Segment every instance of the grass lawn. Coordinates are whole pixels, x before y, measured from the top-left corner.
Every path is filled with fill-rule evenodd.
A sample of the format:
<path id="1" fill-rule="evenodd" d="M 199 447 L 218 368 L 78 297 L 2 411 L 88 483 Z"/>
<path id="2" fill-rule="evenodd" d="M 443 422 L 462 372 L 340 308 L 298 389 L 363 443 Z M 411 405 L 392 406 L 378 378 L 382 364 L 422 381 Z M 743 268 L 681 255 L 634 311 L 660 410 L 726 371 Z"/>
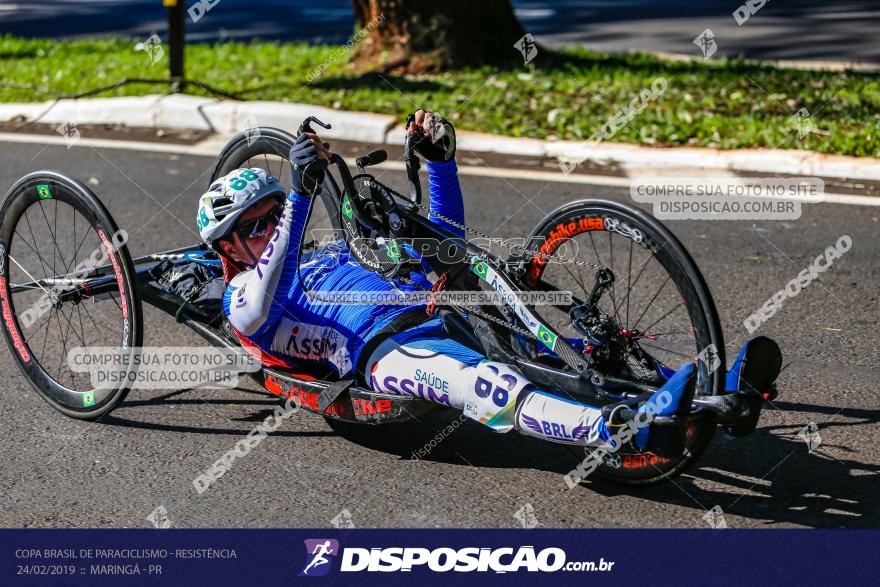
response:
<path id="1" fill-rule="evenodd" d="M 607 141 L 657 145 L 687 145 L 726 148 L 767 147 L 809 150 L 855 156 L 880 156 L 880 73 L 812 72 L 753 65 L 734 60 L 714 59 L 704 62 L 673 62 L 641 54 L 604 54 L 574 48 L 554 55 L 543 52 L 521 69 L 471 69 L 426 76 L 352 75 L 347 69 L 347 54 L 343 47 L 257 42 L 187 45 L 186 68 L 188 77 L 244 99 L 275 100 L 319 104 L 345 110 L 365 110 L 402 116 L 418 107 L 430 107 L 456 122 L 456 128 L 522 137 L 587 140 L 606 125 Z M 168 52 L 153 66 L 145 52 L 135 50 L 135 41 L 124 39 L 58 41 L 0 36 L 0 101 L 39 101 L 74 95 L 119 82 L 122 78 L 161 78 L 167 75 Z M 163 85 L 131 84 L 96 94 L 103 97 L 168 92 Z M 210 95 L 194 85 L 188 85 L 187 93 Z M 799 110 L 807 125 L 798 130 Z"/>

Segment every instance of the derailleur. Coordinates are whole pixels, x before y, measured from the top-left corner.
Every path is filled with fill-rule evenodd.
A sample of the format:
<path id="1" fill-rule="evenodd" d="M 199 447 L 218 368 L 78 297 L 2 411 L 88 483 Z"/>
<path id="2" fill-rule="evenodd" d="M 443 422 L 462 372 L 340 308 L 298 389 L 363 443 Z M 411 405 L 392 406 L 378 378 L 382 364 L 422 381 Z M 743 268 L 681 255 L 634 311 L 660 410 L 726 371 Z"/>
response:
<path id="1" fill-rule="evenodd" d="M 592 367 L 604 373 L 622 373 L 628 370 L 628 357 L 637 360 L 645 370 L 653 370 L 655 366 L 651 357 L 640 348 L 636 341 L 643 337 L 652 338 L 637 330 L 619 326 L 612 317 L 601 310 L 598 304 L 605 291 L 612 287 L 615 280 L 613 272 L 607 268 L 599 268 L 596 273 L 596 282 L 588 300 L 584 304 L 571 308 L 569 315 L 573 328 L 584 336 L 584 356 L 589 359 Z"/>

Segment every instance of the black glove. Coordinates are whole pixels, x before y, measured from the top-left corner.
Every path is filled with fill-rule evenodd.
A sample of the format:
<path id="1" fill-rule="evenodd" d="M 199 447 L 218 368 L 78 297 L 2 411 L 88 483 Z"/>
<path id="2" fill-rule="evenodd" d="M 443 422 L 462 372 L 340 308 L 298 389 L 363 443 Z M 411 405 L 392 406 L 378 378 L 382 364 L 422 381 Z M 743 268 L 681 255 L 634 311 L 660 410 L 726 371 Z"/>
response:
<path id="1" fill-rule="evenodd" d="M 455 127 L 448 121 L 433 113 L 432 124 L 428 133 L 421 128 L 417 128 L 415 132 L 421 135 L 421 139 L 413 146 L 416 152 L 430 162 L 441 162 L 448 161 L 454 158 L 456 149 Z M 414 118 L 414 114 L 407 118 L 407 127 Z"/>
<path id="2" fill-rule="evenodd" d="M 305 133 L 301 133 L 290 150 L 289 157 L 292 169 L 292 186 L 295 192 L 302 195 L 310 195 L 320 186 L 324 178 L 327 161 L 320 157 L 314 145 Z"/>

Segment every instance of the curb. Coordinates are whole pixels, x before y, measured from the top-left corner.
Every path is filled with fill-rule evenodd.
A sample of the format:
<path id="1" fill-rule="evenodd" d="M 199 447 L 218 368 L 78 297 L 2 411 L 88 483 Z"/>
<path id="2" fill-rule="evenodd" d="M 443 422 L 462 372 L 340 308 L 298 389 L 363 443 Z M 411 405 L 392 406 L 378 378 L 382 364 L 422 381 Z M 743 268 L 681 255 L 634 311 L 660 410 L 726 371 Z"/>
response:
<path id="1" fill-rule="evenodd" d="M 179 94 L 77 100 L 62 100 L 31 104 L 0 104 L 0 121 L 19 119 L 54 124 L 111 124 L 153 128 L 193 129 L 227 135 L 258 125 L 278 127 L 294 131 L 305 117 L 313 115 L 334 127 L 320 132 L 325 138 L 379 144 L 399 144 L 405 130 L 397 117 L 366 112 L 342 111 L 314 105 L 261 101 L 244 102 L 226 101 Z M 514 138 L 459 130 L 457 138 L 459 150 L 545 158 L 578 163 L 588 160 L 603 163 L 613 162 L 630 176 L 658 170 L 683 169 L 714 170 L 724 172 L 775 173 L 873 181 L 880 181 L 880 159 L 829 155 L 806 151 L 762 149 L 725 150 L 690 147 L 658 148 L 624 144 Z"/>
<path id="2" fill-rule="evenodd" d="M 74 100 L 62 100 L 31 104 L 0 104 L 0 122 L 18 118 L 28 121 L 55 124 L 107 124 L 149 128 L 168 128 L 207 131 L 223 135 L 233 134 L 256 125 L 273 126 L 294 131 L 306 116 L 313 115 L 333 125 L 333 129 L 322 131 L 321 135 L 331 139 L 378 143 L 384 143 L 389 130 L 397 121 L 396 117 L 378 114 L 335 110 L 320 106 L 262 101 L 236 102 L 180 94 Z"/>

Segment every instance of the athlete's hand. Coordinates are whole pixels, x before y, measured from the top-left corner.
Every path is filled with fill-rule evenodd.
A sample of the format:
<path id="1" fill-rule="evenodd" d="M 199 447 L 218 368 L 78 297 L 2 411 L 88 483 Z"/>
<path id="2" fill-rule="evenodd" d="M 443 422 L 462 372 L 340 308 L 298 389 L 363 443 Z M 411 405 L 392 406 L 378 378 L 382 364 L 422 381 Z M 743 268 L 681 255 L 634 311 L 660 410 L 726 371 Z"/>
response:
<path id="1" fill-rule="evenodd" d="M 311 194 L 322 182 L 324 178 L 324 171 L 330 159 L 330 144 L 321 141 L 316 133 L 304 132 L 298 137 L 290 151 L 289 156 L 292 169 L 292 188 L 298 193 L 304 195 Z"/>
<path id="2" fill-rule="evenodd" d="M 412 116 L 414 117 L 407 128 L 407 135 L 418 133 L 423 137 L 415 146 L 416 152 L 431 162 L 441 162 L 453 159 L 455 155 L 456 145 L 455 131 L 453 125 L 435 113 L 420 109 Z"/>

